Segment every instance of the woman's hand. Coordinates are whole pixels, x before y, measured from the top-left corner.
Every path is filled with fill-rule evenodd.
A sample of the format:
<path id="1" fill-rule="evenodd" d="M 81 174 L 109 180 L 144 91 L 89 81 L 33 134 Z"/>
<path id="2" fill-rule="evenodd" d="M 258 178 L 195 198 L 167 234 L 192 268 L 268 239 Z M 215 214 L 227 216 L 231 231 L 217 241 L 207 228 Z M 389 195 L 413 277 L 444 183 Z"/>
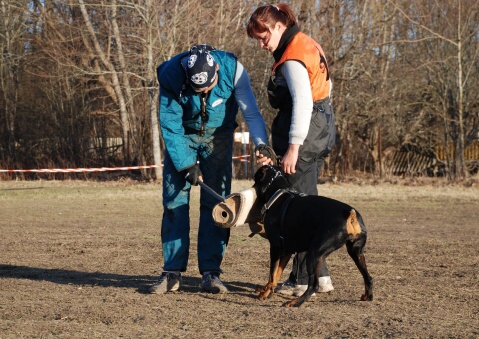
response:
<path id="1" fill-rule="evenodd" d="M 284 172 L 284 173 L 289 174 L 293 174 L 296 172 L 295 169 L 298 158 L 299 150 L 300 145 L 294 144 L 290 144 L 285 154 L 282 158 L 281 165 Z"/>

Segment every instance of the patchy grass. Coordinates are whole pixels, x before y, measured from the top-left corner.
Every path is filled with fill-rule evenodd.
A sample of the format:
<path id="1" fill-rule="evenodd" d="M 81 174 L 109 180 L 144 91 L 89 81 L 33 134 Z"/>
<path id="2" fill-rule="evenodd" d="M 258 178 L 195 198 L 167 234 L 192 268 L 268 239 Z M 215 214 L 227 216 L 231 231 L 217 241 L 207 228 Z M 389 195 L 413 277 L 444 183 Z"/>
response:
<path id="1" fill-rule="evenodd" d="M 193 187 L 191 215 L 192 220 L 190 262 L 184 277 L 185 291 L 161 296 L 145 294 L 163 264 L 159 235 L 162 212 L 161 184 L 127 181 L 108 182 L 78 181 L 0 181 L 0 338 L 32 337 L 98 338 L 108 337 L 169 338 L 230 337 L 326 337 L 392 337 L 479 337 L 479 222 L 479 189 L 476 183 L 419 182 L 412 180 L 332 180 L 318 186 L 320 193 L 349 203 L 359 210 L 364 217 L 369 233 L 366 255 L 369 269 L 375 280 L 375 301 L 359 302 L 364 289 L 360 274 L 343 248 L 332 254 L 328 260 L 335 290 L 331 293 L 319 295 L 299 309 L 286 309 L 280 306 L 287 298 L 276 295 L 263 302 L 256 299 L 253 289 L 267 281 L 269 261 L 268 242 L 260 237 L 248 238 L 249 230 L 243 227 L 232 229 L 231 238 L 224 261 L 222 279 L 231 291 L 226 296 L 200 293 L 196 254 L 199 187 Z M 233 191 L 252 186 L 250 181 L 234 181 Z"/>

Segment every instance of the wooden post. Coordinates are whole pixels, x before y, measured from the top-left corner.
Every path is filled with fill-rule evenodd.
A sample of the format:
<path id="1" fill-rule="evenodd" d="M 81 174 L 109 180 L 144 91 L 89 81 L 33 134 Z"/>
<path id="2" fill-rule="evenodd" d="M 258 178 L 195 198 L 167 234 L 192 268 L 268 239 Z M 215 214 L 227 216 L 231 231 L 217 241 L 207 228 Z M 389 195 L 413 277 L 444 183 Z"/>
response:
<path id="1" fill-rule="evenodd" d="M 379 124 L 378 129 L 378 155 L 379 171 L 379 175 L 381 179 L 382 177 L 382 165 L 383 167 L 382 160 L 382 145 L 381 128 Z"/>

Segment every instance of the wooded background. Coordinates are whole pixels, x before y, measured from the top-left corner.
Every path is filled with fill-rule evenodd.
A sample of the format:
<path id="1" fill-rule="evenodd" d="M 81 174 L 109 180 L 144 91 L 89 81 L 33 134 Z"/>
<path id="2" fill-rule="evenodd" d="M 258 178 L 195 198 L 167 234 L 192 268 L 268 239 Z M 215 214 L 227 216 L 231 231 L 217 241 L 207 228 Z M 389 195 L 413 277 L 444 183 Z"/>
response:
<path id="1" fill-rule="evenodd" d="M 267 102 L 266 86 L 273 59 L 270 53 L 260 49 L 256 41 L 247 36 L 245 26 L 254 8 L 273 2 L 240 0 L 74 0 L 66 1 L 42 0 L 0 0 L 0 73 L 0 168 L 9 169 L 127 166 L 161 164 L 163 148 L 158 125 L 158 84 L 155 69 L 160 63 L 198 43 L 206 43 L 235 54 L 248 71 L 260 109 L 269 127 L 275 114 Z M 359 171 L 379 175 L 412 173 L 410 165 L 411 156 L 426 157 L 428 165 L 415 171 L 420 174 L 445 175 L 452 179 L 463 178 L 477 170 L 479 117 L 479 2 L 475 0 L 307 0 L 303 1 L 286 1 L 297 15 L 301 29 L 321 44 L 328 58 L 333 84 L 332 100 L 335 112 L 338 135 L 336 145 L 324 169 L 325 175 L 347 176 Z M 145 177 L 158 179 L 161 175 L 161 167 L 140 173 Z"/>

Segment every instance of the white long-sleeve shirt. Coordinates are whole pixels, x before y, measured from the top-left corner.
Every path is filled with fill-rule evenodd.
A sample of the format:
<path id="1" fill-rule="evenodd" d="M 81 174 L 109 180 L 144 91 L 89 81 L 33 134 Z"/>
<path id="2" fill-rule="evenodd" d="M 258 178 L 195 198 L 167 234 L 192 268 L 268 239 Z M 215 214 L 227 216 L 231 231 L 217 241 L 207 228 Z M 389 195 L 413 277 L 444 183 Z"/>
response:
<path id="1" fill-rule="evenodd" d="M 289 143 L 302 145 L 308 134 L 313 108 L 313 100 L 309 76 L 306 67 L 301 62 L 294 60 L 286 60 L 282 67 L 282 73 L 287 83 L 290 94 L 291 94 L 293 107 L 291 124 L 289 134 Z"/>

